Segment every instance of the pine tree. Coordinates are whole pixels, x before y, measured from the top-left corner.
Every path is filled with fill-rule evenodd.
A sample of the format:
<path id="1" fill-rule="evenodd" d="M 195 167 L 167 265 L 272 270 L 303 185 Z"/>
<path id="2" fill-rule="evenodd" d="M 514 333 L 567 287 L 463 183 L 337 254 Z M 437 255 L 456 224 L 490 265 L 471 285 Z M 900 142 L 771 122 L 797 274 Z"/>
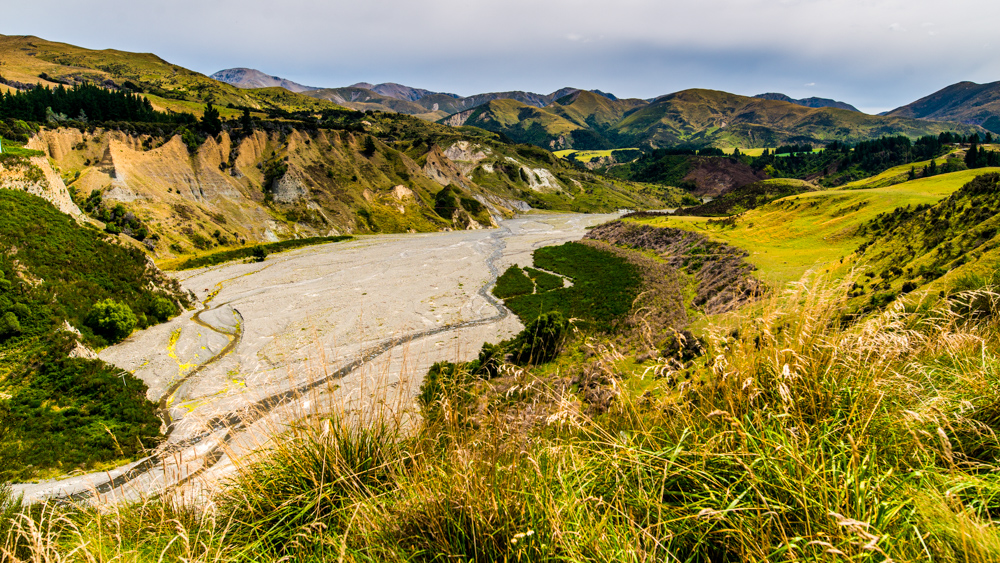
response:
<path id="1" fill-rule="evenodd" d="M 222 132 L 222 123 L 220 117 L 219 111 L 209 102 L 201 121 L 201 129 L 207 134 L 211 136 L 216 136 Z"/>

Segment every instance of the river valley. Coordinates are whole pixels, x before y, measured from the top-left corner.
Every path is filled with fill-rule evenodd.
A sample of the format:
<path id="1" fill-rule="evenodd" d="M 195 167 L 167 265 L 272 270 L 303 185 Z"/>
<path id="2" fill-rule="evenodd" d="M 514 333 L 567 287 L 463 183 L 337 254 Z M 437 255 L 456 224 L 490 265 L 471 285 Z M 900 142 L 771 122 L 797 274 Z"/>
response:
<path id="1" fill-rule="evenodd" d="M 137 498 L 166 491 L 193 496 L 231 472 L 241 458 L 307 415 L 341 411 L 365 413 L 377 404 L 403 417 L 413 406 L 413 398 L 428 367 L 436 361 L 473 359 L 484 342 L 497 342 L 519 331 L 522 325 L 487 292 L 497 277 L 511 264 L 530 265 L 534 248 L 579 239 L 588 227 L 613 219 L 613 215 L 530 215 L 502 222 L 499 229 L 437 233 L 371 236 L 273 255 L 261 263 L 233 263 L 174 274 L 200 300 L 195 308 L 168 322 L 136 333 L 122 343 L 103 350 L 99 357 L 134 373 L 149 386 L 148 398 L 160 404 L 167 438 L 149 457 L 115 470 L 15 486 L 29 500 L 56 498 L 100 501 Z"/>

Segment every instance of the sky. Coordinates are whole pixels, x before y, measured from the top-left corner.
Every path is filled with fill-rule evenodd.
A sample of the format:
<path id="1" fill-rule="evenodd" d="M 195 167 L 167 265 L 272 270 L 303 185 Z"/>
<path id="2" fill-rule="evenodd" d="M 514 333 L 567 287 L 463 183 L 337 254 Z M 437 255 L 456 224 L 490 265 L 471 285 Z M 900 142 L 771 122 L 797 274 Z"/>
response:
<path id="1" fill-rule="evenodd" d="M 620 97 L 650 98 L 689 88 L 708 88 L 746 95 L 777 91 L 798 98 L 814 96 L 841 100 L 872 114 L 904 105 L 958 81 L 991 82 L 1000 80 L 1000 36 L 996 32 L 1000 3 L 995 0 L 663 0 L 366 0 L 339 1 L 301 0 L 36 0 L 6 3 L 2 11 L 0 35 L 32 35 L 89 48 L 152 52 L 175 64 L 207 74 L 226 68 L 249 67 L 311 86 L 336 87 L 362 82 L 392 82 L 465 96 L 483 92 L 523 90 L 546 94 L 566 86 L 610 92 Z"/>

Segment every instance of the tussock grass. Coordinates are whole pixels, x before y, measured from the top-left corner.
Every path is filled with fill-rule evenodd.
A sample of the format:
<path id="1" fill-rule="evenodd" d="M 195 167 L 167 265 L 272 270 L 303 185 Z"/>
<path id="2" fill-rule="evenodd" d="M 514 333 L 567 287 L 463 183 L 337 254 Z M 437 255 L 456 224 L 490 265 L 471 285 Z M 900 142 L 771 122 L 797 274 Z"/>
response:
<path id="1" fill-rule="evenodd" d="M 622 392 L 608 413 L 592 418 L 582 415 L 572 390 L 555 389 L 529 370 L 516 369 L 518 385 L 496 400 L 483 399 L 477 408 L 455 412 L 444 398 L 434 425 L 407 425 L 388 411 L 305 419 L 195 508 L 156 501 L 98 509 L 39 508 L 14 517 L 4 550 L 10 560 L 235 561 L 947 561 L 980 562 L 1000 560 L 998 455 L 1000 419 L 1000 331 L 992 313 L 971 321 L 960 313 L 958 296 L 935 307 L 902 302 L 875 317 L 845 328 L 841 313 L 851 284 L 807 278 L 774 296 L 751 317 L 734 313 L 717 321 L 706 334 L 707 355 L 696 367 L 704 377 L 636 397 Z M 602 368 L 614 386 L 639 375 L 622 372 L 612 347 L 598 347 Z M 525 424 L 516 414 L 532 408 L 551 408 L 541 424 Z M 995 296 L 987 287 L 963 299 Z"/>

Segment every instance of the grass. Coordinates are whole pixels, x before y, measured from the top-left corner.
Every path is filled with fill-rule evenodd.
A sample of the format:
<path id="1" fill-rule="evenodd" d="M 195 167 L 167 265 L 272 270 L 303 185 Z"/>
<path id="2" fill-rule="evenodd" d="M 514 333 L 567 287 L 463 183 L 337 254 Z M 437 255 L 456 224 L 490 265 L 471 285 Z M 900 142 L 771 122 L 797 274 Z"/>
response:
<path id="1" fill-rule="evenodd" d="M 891 168 L 877 175 L 845 184 L 842 189 L 866 189 L 884 187 L 908 181 L 908 177 L 912 168 L 919 176 L 924 167 L 930 164 L 931 160 L 927 160 Z M 947 155 L 934 159 L 938 166 L 944 165 L 947 161 L 950 155 L 957 151 L 953 151 Z"/>
<path id="2" fill-rule="evenodd" d="M 286 251 L 313 245 L 339 242 L 352 239 L 354 237 L 347 235 L 320 237 L 310 237 L 263 244 L 228 250 L 220 251 L 187 259 L 176 265 L 176 269 L 181 270 L 205 267 L 219 264 L 230 261 L 250 258 L 254 255 L 255 249 L 260 248 L 267 254 Z M 162 263 L 161 267 L 168 268 L 171 263 Z"/>
<path id="3" fill-rule="evenodd" d="M 580 411 L 578 392 L 523 368 L 507 372 L 496 382 L 479 382 L 478 407 L 440 419 L 435 426 L 408 425 L 377 410 L 362 422 L 316 416 L 305 419 L 225 483 L 207 491 L 212 510 L 160 500 L 93 508 L 49 506 L 30 511 L 11 510 L 3 551 L 10 559 L 63 560 L 71 553 L 77 560 L 296 561 L 755 561 L 804 560 L 986 562 L 1000 559 L 1000 534 L 993 523 L 1000 491 L 995 395 L 1000 386 L 1000 329 L 996 318 L 960 324 L 949 307 L 917 314 L 897 308 L 855 327 L 842 327 L 839 315 L 848 285 L 805 279 L 758 309 L 759 315 L 730 317 L 708 329 L 705 355 L 688 368 L 672 367 L 667 358 L 630 370 L 615 347 L 592 343 L 594 370 L 612 390 L 644 377 L 655 381 L 642 396 L 620 393 L 607 414 L 590 416 Z M 544 411 L 536 424 L 524 424 L 528 407 Z"/>
<path id="4" fill-rule="evenodd" d="M 757 266 L 760 279 L 779 286 L 798 279 L 807 271 L 829 265 L 852 253 L 865 240 L 857 235 L 858 227 L 879 215 L 901 207 L 937 203 L 977 176 L 997 169 L 979 169 L 940 175 L 875 189 L 840 189 L 810 192 L 778 200 L 759 208 L 746 212 L 737 219 L 720 221 L 695 217 L 661 217 L 638 220 L 646 224 L 693 230 L 713 239 L 750 251 L 749 261 Z"/>

